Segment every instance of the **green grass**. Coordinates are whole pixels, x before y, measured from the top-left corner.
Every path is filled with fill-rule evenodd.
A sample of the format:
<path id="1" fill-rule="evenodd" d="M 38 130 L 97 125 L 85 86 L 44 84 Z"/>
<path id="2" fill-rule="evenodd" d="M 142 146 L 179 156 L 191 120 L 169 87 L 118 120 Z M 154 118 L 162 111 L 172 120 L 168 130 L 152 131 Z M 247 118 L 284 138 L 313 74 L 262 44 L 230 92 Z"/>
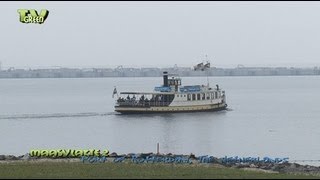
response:
<path id="1" fill-rule="evenodd" d="M 271 173 L 257 172 L 239 169 L 215 167 L 202 165 L 186 165 L 164 164 L 150 164 L 114 163 L 88 164 L 78 163 L 46 162 L 36 163 L 25 162 L 21 163 L 16 163 L 0 164 L 0 179 L 7 178 L 185 178 L 238 178 L 260 178 L 275 179 L 292 178 L 320 178 L 318 177 L 303 175 L 283 174 L 279 173 L 275 174 Z"/>

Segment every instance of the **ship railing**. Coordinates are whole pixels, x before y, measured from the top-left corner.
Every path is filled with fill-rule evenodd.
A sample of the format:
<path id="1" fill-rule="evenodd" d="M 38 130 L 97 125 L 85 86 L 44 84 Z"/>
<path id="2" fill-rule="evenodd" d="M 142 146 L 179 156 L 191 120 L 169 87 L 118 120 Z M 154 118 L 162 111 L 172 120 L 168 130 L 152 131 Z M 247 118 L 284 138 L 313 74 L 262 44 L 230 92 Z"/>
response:
<path id="1" fill-rule="evenodd" d="M 135 101 L 129 101 L 127 102 L 117 102 L 118 107 L 119 106 L 123 106 L 128 107 L 126 106 L 133 107 L 147 107 L 149 106 L 148 103 L 146 103 Z"/>
<path id="2" fill-rule="evenodd" d="M 159 101 L 151 101 L 150 104 L 150 106 L 169 106 L 171 102 Z"/>
<path id="3" fill-rule="evenodd" d="M 172 102 L 158 101 L 125 101 L 119 102 L 119 100 L 116 104 L 118 105 L 116 106 L 129 107 L 142 107 L 159 106 L 167 106 Z"/>

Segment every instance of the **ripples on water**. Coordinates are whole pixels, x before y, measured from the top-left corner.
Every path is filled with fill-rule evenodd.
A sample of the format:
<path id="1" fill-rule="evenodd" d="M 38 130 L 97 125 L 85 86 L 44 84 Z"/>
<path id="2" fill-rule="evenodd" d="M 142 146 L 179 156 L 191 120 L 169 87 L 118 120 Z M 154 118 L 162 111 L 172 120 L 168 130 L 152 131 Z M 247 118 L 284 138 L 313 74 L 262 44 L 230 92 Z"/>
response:
<path id="1" fill-rule="evenodd" d="M 118 115 L 114 110 L 113 87 L 117 86 L 118 91 L 152 91 L 154 86 L 162 84 L 162 78 L 100 78 L 66 79 L 0 79 L 0 154 L 7 154 L 22 155 L 31 149 L 82 148 L 108 149 L 119 153 L 156 152 L 156 143 L 160 143 L 160 151 L 165 153 L 188 154 L 221 156 L 282 157 L 288 157 L 292 160 L 320 160 L 320 144 L 317 143 L 320 138 L 320 112 L 318 104 L 320 100 L 320 76 L 310 76 L 288 77 L 210 77 L 210 84 L 218 84 L 226 91 L 228 110 L 219 112 L 175 113 L 144 115 Z M 206 77 L 190 77 L 181 79 L 184 85 L 200 84 L 199 81 L 206 85 Z"/>
<path id="2" fill-rule="evenodd" d="M 0 120 L 3 119 L 33 119 L 52 118 L 57 118 L 74 117 L 87 117 L 102 116 L 115 115 L 119 115 L 126 116 L 123 114 L 115 112 L 102 113 L 96 112 L 83 112 L 81 113 L 62 113 L 44 114 L 28 114 L 4 115 L 0 115 Z M 128 116 L 141 116 L 141 114 L 136 115 L 132 114 L 128 114 L 130 115 L 125 115 Z M 230 108 L 227 108 L 226 111 L 234 111 Z M 159 113 L 155 115 L 163 115 L 165 114 Z M 145 114 L 142 116 L 147 116 L 149 115 L 148 114 Z M 152 116 L 154 115 L 150 115 L 150 113 L 149 116 Z M 184 113 L 187 114 L 189 113 Z M 191 111 L 190 113 L 192 113 Z"/>
<path id="3" fill-rule="evenodd" d="M 86 112 L 88 113 L 62 113 L 44 114 L 30 114 L 12 115 L 4 116 L 0 115 L 0 120 L 3 119 L 34 119 L 51 118 L 57 118 L 74 117 L 87 117 L 102 116 L 113 115 L 117 114 L 116 112 L 104 113 Z"/>

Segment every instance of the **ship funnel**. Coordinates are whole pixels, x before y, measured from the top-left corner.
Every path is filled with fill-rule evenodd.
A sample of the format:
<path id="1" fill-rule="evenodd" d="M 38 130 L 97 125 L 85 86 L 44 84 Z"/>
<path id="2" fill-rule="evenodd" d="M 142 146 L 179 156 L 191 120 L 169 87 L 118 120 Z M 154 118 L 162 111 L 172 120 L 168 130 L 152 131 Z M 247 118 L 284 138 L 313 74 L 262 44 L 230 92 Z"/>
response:
<path id="1" fill-rule="evenodd" d="M 164 71 L 166 72 L 163 72 L 163 85 L 164 87 L 168 87 L 169 86 L 168 83 L 168 72 Z"/>

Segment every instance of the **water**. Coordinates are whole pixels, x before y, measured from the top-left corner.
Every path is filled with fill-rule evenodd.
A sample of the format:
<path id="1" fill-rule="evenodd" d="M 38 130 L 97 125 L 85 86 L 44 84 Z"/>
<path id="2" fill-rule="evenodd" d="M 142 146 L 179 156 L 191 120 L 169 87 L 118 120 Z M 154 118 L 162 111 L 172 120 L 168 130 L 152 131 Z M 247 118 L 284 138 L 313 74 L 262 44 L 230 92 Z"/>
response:
<path id="1" fill-rule="evenodd" d="M 283 76 L 279 77 L 210 77 L 210 83 L 214 86 L 217 82 L 226 92 L 229 110 L 217 112 L 183 113 L 171 114 L 141 115 L 119 115 L 114 112 L 112 94 L 115 85 L 119 91 L 152 91 L 153 87 L 162 83 L 162 77 L 144 78 L 103 78 L 59 79 L 0 79 L 0 154 L 8 154 L 19 155 L 27 153 L 32 149 L 108 149 L 112 152 L 125 153 L 156 152 L 156 144 L 160 142 L 160 152 L 165 153 L 187 154 L 223 156 L 288 157 L 292 160 L 320 160 L 320 129 L 320 111 L 319 107 L 320 97 L 320 76 Z M 184 77 L 181 82 L 185 85 L 206 83 L 206 77 Z"/>

